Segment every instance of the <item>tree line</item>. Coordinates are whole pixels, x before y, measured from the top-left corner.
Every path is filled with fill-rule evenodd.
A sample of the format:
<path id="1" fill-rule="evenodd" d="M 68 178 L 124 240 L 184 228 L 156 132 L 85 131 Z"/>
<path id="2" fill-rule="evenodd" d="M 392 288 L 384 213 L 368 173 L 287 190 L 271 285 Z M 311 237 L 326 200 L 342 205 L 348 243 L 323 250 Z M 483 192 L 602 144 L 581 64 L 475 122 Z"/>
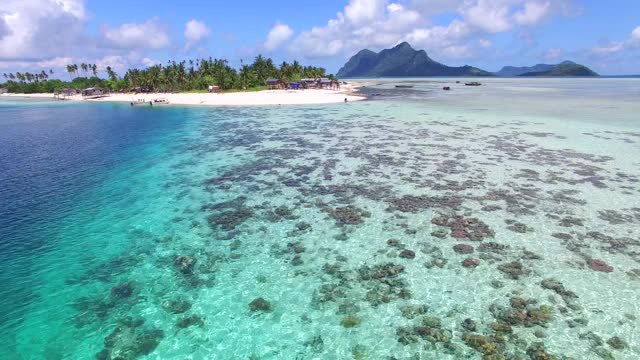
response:
<path id="1" fill-rule="evenodd" d="M 334 75 L 327 75 L 324 67 L 304 66 L 297 61 L 291 63 L 283 62 L 277 67 L 272 59 L 258 55 L 251 64 L 246 64 L 241 61 L 240 68 L 236 69 L 230 66 L 227 60 L 207 58 L 177 62 L 171 60 L 165 65 L 157 64 L 144 69 L 130 69 L 121 77 L 109 66 L 105 67 L 106 79 L 98 77 L 99 70 L 96 64 L 70 64 L 65 67 L 71 81 L 48 78 L 55 73 L 51 70 L 33 74 L 27 73 L 3 74 L 6 81 L 0 86 L 14 93 L 59 92 L 64 88 L 81 89 L 89 87 L 99 87 L 117 91 L 128 91 L 133 89 L 154 92 L 193 91 L 206 91 L 209 85 L 219 86 L 223 90 L 247 90 L 264 88 L 267 79 L 276 78 L 286 83 L 298 81 L 304 78 L 313 78 L 328 77 L 335 80 Z"/>

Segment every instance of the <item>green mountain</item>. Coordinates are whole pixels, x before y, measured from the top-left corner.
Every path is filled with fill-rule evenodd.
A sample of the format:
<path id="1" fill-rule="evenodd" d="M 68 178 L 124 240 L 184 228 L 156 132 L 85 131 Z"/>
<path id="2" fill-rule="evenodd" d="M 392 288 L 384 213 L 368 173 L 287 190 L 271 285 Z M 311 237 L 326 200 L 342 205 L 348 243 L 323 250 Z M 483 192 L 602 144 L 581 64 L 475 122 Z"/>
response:
<path id="1" fill-rule="evenodd" d="M 533 72 L 539 72 L 548 71 L 559 65 L 559 64 L 537 64 L 533 66 L 513 67 L 515 66 L 505 66 L 499 71 L 494 74 L 500 76 L 519 76 L 526 73 Z M 560 64 L 575 64 L 570 61 L 565 61 Z"/>
<path id="2" fill-rule="evenodd" d="M 585 66 L 571 62 L 564 62 L 546 71 L 540 71 L 526 72 L 517 76 L 532 77 L 567 77 L 574 76 L 585 77 L 589 77 L 600 76 L 597 73 Z"/>
<path id="3" fill-rule="evenodd" d="M 355 77 L 411 77 L 434 76 L 494 76 L 492 73 L 473 67 L 467 65 L 460 67 L 451 67 L 437 62 L 431 59 L 424 50 L 414 50 L 406 41 L 392 48 L 383 50 L 378 53 L 368 50 L 363 50 L 352 56 L 346 64 L 338 71 L 337 76 L 342 78 Z"/>

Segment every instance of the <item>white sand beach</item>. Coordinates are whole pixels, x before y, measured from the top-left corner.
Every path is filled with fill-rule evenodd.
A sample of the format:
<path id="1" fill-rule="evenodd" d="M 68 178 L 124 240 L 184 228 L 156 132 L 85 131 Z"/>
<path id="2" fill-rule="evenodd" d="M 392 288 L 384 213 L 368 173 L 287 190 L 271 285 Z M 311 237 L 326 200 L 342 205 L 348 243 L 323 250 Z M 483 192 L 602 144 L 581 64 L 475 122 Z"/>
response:
<path id="1" fill-rule="evenodd" d="M 169 104 L 178 105 L 237 106 L 264 105 L 291 105 L 337 103 L 348 101 L 364 100 L 366 97 L 355 94 L 359 84 L 345 84 L 340 91 L 315 89 L 299 90 L 269 90 L 253 92 L 207 93 L 116 93 L 105 97 L 94 99 L 84 99 L 79 94 L 66 98 L 73 101 L 120 102 L 135 102 L 140 101 L 149 102 L 158 99 L 165 99 Z M 48 93 L 37 93 L 35 94 L 4 94 L 0 96 L 36 98 L 54 98 L 54 94 Z"/>

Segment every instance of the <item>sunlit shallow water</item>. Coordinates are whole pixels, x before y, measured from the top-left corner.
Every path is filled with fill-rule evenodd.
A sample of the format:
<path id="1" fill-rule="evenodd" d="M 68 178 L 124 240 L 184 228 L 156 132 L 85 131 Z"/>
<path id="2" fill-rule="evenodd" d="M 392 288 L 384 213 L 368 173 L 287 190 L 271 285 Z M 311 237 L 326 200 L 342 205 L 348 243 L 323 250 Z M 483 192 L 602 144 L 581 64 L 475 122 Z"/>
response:
<path id="1" fill-rule="evenodd" d="M 471 359 L 491 356 L 528 359 L 547 353 L 577 359 L 634 359 L 640 356 L 640 338 L 637 334 L 640 297 L 640 157 L 639 87 L 638 80 L 486 80 L 480 88 L 467 88 L 449 78 L 418 82 L 413 89 L 396 90 L 393 85 L 407 80 L 384 81 L 366 91 L 379 94 L 364 102 L 334 105 L 260 108 L 143 108 L 106 104 L 29 103 L 0 100 L 1 240 L 0 359 L 85 359 L 89 358 L 208 359 Z"/>

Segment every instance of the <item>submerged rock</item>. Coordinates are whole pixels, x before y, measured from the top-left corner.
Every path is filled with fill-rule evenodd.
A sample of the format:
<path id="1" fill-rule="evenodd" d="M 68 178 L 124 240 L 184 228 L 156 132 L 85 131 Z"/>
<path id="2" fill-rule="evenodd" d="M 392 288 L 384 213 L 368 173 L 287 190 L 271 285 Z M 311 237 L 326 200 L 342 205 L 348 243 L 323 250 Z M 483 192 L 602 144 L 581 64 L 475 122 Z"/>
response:
<path id="1" fill-rule="evenodd" d="M 130 297 L 134 292 L 134 288 L 131 282 L 125 282 L 115 286 L 111 289 L 111 295 L 115 298 L 119 299 L 126 298 Z"/>
<path id="2" fill-rule="evenodd" d="M 305 262 L 301 259 L 303 258 L 299 255 L 296 255 L 292 258 L 291 263 L 294 266 L 298 266 L 303 264 Z"/>
<path id="3" fill-rule="evenodd" d="M 321 353 L 324 349 L 324 342 L 322 336 L 318 335 L 308 340 L 303 343 L 304 346 L 309 348 L 315 353 Z"/>
<path id="4" fill-rule="evenodd" d="M 204 322 L 202 318 L 198 315 L 191 315 L 191 316 L 184 318 L 177 322 L 176 326 L 177 328 L 181 329 L 193 326 L 200 326 L 200 327 L 204 326 Z"/>
<path id="5" fill-rule="evenodd" d="M 461 215 L 442 215 L 432 219 L 432 223 L 436 225 L 449 227 L 451 231 L 451 236 L 457 239 L 469 239 L 475 241 L 481 241 L 485 238 L 494 236 L 494 232 L 490 229 L 488 225 L 476 218 L 467 218 Z"/>
<path id="6" fill-rule="evenodd" d="M 629 346 L 628 345 L 625 341 L 620 338 L 616 336 L 615 336 L 607 340 L 607 344 L 613 348 L 617 350 L 621 350 L 626 348 Z"/>
<path id="7" fill-rule="evenodd" d="M 197 261 L 195 257 L 187 255 L 177 256 L 174 260 L 174 265 L 177 270 L 181 273 L 185 275 L 189 275 L 193 274 L 194 267 Z"/>
<path id="8" fill-rule="evenodd" d="M 415 257 L 415 252 L 411 250 L 405 249 L 400 252 L 399 257 L 407 259 L 414 259 Z"/>
<path id="9" fill-rule="evenodd" d="M 170 300 L 163 301 L 161 305 L 166 311 L 174 314 L 178 314 L 183 313 L 189 310 L 193 306 L 190 302 L 184 299 L 176 299 Z"/>
<path id="10" fill-rule="evenodd" d="M 404 271 L 404 266 L 391 263 L 376 265 L 372 267 L 364 266 L 359 269 L 358 270 L 359 275 L 362 280 L 382 279 L 383 278 L 395 277 Z"/>
<path id="11" fill-rule="evenodd" d="M 448 235 L 448 231 L 444 229 L 439 229 L 432 232 L 431 233 L 432 236 L 439 238 L 446 238 Z"/>
<path id="12" fill-rule="evenodd" d="M 209 216 L 208 221 L 211 227 L 215 229 L 220 229 L 225 231 L 229 231 L 233 230 L 248 219 L 253 217 L 254 213 L 252 209 L 244 207 L 241 207 L 236 209 L 222 212 L 221 213 Z"/>
<path id="13" fill-rule="evenodd" d="M 387 245 L 388 245 L 395 248 L 401 248 L 405 247 L 400 243 L 400 241 L 396 239 L 389 239 L 386 241 Z"/>
<path id="14" fill-rule="evenodd" d="M 522 276 L 527 275 L 529 271 L 527 270 L 521 262 L 517 261 L 511 262 L 499 265 L 498 268 L 501 272 L 505 273 L 508 277 L 512 279 L 517 280 Z"/>
<path id="15" fill-rule="evenodd" d="M 603 272 L 613 272 L 614 268 L 602 260 L 597 259 L 593 259 L 589 261 L 589 265 L 593 270 Z"/>
<path id="16" fill-rule="evenodd" d="M 469 333 L 463 334 L 463 340 L 466 345 L 480 352 L 486 356 L 497 354 L 499 350 L 499 345 L 496 339 L 489 337 L 477 334 Z"/>
<path id="17" fill-rule="evenodd" d="M 469 318 L 466 318 L 462 323 L 462 327 L 467 330 L 470 331 L 475 331 L 477 327 L 477 325 L 475 321 Z"/>
<path id="18" fill-rule="evenodd" d="M 139 327 L 117 326 L 104 340 L 105 348 L 96 356 L 98 359 L 111 360 L 132 360 L 142 356 L 147 355 L 153 352 L 164 336 L 164 331 L 156 329 L 146 329 Z"/>
<path id="19" fill-rule="evenodd" d="M 408 319 L 412 319 L 420 315 L 422 315 L 426 314 L 428 310 L 428 306 L 426 305 L 405 305 L 400 308 L 403 317 Z"/>
<path id="20" fill-rule="evenodd" d="M 350 328 L 358 326 L 361 322 L 360 318 L 357 315 L 353 314 L 347 314 L 342 318 L 340 322 L 341 326 L 345 327 L 346 328 Z"/>
<path id="21" fill-rule="evenodd" d="M 272 311 L 272 306 L 270 302 L 261 297 L 257 297 L 259 298 L 254 299 L 249 305 L 250 310 L 254 312 L 259 311 L 264 312 L 268 312 Z"/>
<path id="22" fill-rule="evenodd" d="M 512 301 L 512 308 L 507 310 L 501 311 L 496 314 L 496 317 L 501 320 L 515 326 L 519 326 L 532 327 L 536 325 L 545 326 L 553 319 L 553 313 L 551 307 L 547 305 L 542 305 L 539 307 L 535 307 L 529 306 L 527 302 L 522 303 L 520 298 L 513 298 Z"/>
<path id="23" fill-rule="evenodd" d="M 471 258 L 465 258 L 462 263 L 463 267 L 470 268 L 474 268 L 480 265 L 480 261 L 479 259 Z"/>
<path id="24" fill-rule="evenodd" d="M 453 247 L 453 249 L 454 251 L 459 254 L 469 254 L 474 252 L 474 250 L 473 246 L 466 244 L 458 244 Z"/>
<path id="25" fill-rule="evenodd" d="M 341 226 L 344 225 L 356 225 L 361 223 L 364 221 L 363 218 L 370 217 L 370 213 L 354 206 L 350 205 L 345 207 L 340 207 L 330 211 L 330 215 L 336 220 L 337 225 Z"/>
<path id="26" fill-rule="evenodd" d="M 563 298 L 578 298 L 578 296 L 573 292 L 565 289 L 562 283 L 557 280 L 553 279 L 545 279 L 541 282 L 541 286 L 546 289 L 552 290 Z"/>
<path id="27" fill-rule="evenodd" d="M 291 242 L 287 244 L 287 248 L 291 251 L 297 254 L 299 254 L 305 252 L 305 248 L 303 244 L 300 242 Z"/>
<path id="28" fill-rule="evenodd" d="M 558 358 L 551 354 L 546 351 L 543 342 L 538 342 L 532 344 L 527 350 L 527 354 L 531 360 L 555 360 Z"/>

